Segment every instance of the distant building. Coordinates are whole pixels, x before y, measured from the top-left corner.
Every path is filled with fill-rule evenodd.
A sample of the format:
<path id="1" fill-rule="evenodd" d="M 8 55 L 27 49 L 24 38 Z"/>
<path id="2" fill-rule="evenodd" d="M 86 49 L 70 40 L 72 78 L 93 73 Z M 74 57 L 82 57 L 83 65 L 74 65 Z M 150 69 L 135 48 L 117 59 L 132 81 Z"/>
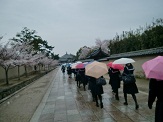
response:
<path id="1" fill-rule="evenodd" d="M 62 63 L 68 63 L 76 61 L 75 60 L 75 55 L 69 54 L 68 55 L 66 51 L 66 54 L 59 58 L 59 62 Z"/>
<path id="2" fill-rule="evenodd" d="M 92 52 L 92 53 L 87 56 L 87 59 L 92 59 L 96 60 L 110 56 L 110 53 L 108 54 L 101 50 L 103 49 L 99 48 L 97 49 Z"/>

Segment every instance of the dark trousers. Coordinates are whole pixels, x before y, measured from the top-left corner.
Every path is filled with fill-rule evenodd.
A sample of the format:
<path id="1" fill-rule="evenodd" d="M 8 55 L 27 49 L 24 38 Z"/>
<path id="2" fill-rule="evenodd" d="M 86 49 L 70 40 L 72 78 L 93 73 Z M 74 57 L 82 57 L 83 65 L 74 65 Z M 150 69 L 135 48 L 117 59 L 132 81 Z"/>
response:
<path id="1" fill-rule="evenodd" d="M 155 116 L 155 122 L 163 122 L 163 102 L 161 101 L 159 102 L 158 100 L 156 103 Z"/>

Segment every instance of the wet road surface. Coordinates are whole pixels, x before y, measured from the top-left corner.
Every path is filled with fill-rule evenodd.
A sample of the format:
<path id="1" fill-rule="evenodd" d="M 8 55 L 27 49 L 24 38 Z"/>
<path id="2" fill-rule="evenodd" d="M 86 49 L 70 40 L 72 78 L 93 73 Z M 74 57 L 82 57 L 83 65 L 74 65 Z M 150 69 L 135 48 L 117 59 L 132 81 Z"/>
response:
<path id="1" fill-rule="evenodd" d="M 123 105 L 124 100 L 122 88 L 123 84 L 119 90 L 120 101 L 115 100 L 114 96 L 113 96 L 111 88 L 109 84 L 103 86 L 104 90 L 103 99 L 104 108 L 96 107 L 95 102 L 92 101 L 92 96 L 86 85 L 86 91 L 84 91 L 83 87 L 79 88 L 76 85 L 74 78 L 68 78 L 67 74 L 62 74 L 60 67 L 49 73 L 30 85 L 26 88 L 4 102 L 0 104 L 0 122 L 59 122 L 154 122 L 154 105 L 152 110 L 149 109 L 147 105 L 148 91 L 148 85 L 147 81 L 142 80 L 138 79 L 137 83 L 140 93 L 136 94 L 139 105 L 139 109 L 135 111 L 135 105 L 131 95 L 128 95 L 128 106 Z"/>
<path id="2" fill-rule="evenodd" d="M 148 91 L 140 91 L 140 93 L 136 94 L 139 105 L 139 109 L 135 111 L 135 105 L 133 100 L 131 96 L 129 94 L 128 97 L 128 106 L 123 105 L 124 99 L 123 97 L 122 86 L 119 91 L 120 99 L 119 101 L 115 100 L 110 85 L 108 84 L 103 87 L 104 89 L 103 100 L 104 108 L 96 107 L 95 102 L 92 102 L 92 99 L 91 94 L 89 90 L 83 91 L 83 87 L 79 88 L 77 88 L 76 83 L 73 77 L 69 79 L 66 73 L 64 74 L 59 70 L 50 88 L 42 102 L 38 108 L 37 111 L 31 120 L 31 122 L 37 121 L 42 122 L 55 122 L 59 121 L 66 122 L 153 122 L 154 120 L 154 108 L 153 110 L 149 110 L 147 106 Z M 144 85 L 139 83 L 140 87 Z"/>

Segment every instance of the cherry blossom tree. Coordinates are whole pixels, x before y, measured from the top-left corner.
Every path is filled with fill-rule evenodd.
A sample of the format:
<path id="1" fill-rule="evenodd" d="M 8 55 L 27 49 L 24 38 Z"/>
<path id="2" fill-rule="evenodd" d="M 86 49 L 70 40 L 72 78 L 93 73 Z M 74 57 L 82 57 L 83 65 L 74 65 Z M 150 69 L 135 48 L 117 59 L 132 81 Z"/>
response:
<path id="1" fill-rule="evenodd" d="M 25 69 L 25 73 L 27 77 L 27 70 L 26 65 L 29 61 L 30 60 L 32 60 L 30 59 L 34 57 L 32 55 L 36 52 L 32 51 L 33 47 L 30 45 L 28 44 L 30 43 L 24 42 L 22 43 L 18 43 L 14 44 L 12 43 L 13 48 L 16 49 L 17 53 L 16 52 L 17 56 L 13 59 L 15 60 L 14 64 L 18 67 L 18 80 L 20 80 L 20 66 L 24 65 Z M 32 63 L 31 61 L 29 62 Z"/>
<path id="2" fill-rule="evenodd" d="M 1 65 L 3 69 L 4 67 L 6 79 L 6 84 L 8 85 L 9 84 L 8 75 L 8 71 L 11 66 L 15 66 L 14 62 L 15 60 L 14 59 L 16 56 L 16 49 L 15 48 L 11 48 L 10 46 L 10 42 L 6 43 L 3 47 L 1 44 L 0 49 L 0 67 Z"/>
<path id="3" fill-rule="evenodd" d="M 54 66 L 58 65 L 58 60 L 49 59 L 47 63 L 46 63 L 48 67 L 48 70 L 50 70 L 49 67 L 56 67 Z"/>
<path id="4" fill-rule="evenodd" d="M 107 54 L 111 53 L 110 52 L 110 49 L 108 48 L 109 44 L 109 41 L 107 40 L 101 41 L 100 39 L 96 39 L 96 43 L 95 41 L 96 45 L 95 48 L 101 48 L 101 50 Z"/>
<path id="5" fill-rule="evenodd" d="M 30 66 L 39 65 L 39 66 L 44 63 L 48 62 L 48 65 L 53 64 L 54 64 L 53 61 L 55 60 L 51 59 L 48 59 L 45 54 L 41 53 L 39 53 L 33 50 L 33 46 L 27 42 L 9 42 L 4 45 L 0 44 L 0 67 L 1 65 L 3 69 L 4 67 L 6 78 L 6 84 L 9 84 L 8 76 L 8 72 L 11 67 L 13 67 L 17 66 L 18 68 L 18 79 L 20 79 L 20 69 L 19 71 L 20 66 L 24 65 L 25 69 L 25 72 L 27 78 L 27 66 Z"/>
<path id="6" fill-rule="evenodd" d="M 46 66 L 50 65 L 49 64 L 49 62 L 51 62 L 49 58 L 47 57 L 45 57 L 41 59 L 40 62 L 44 67 L 44 70 L 46 70 Z"/>
<path id="7" fill-rule="evenodd" d="M 96 39 L 96 43 L 95 41 L 96 45 L 91 47 L 87 47 L 85 46 L 80 49 L 80 51 L 78 59 L 86 59 L 87 56 L 94 50 L 100 49 L 107 54 L 110 54 L 110 49 L 108 48 L 109 44 L 109 41 L 106 40 L 102 41 L 100 39 Z"/>
<path id="8" fill-rule="evenodd" d="M 92 49 L 88 47 L 85 47 L 81 48 L 81 53 L 79 55 L 79 59 L 85 59 L 90 52 L 91 50 Z"/>
<path id="9" fill-rule="evenodd" d="M 43 66 L 43 62 L 42 64 L 43 61 L 42 61 L 45 57 L 46 59 L 46 55 L 40 52 L 41 53 L 39 53 L 35 55 L 34 55 L 33 59 L 33 63 L 34 61 L 36 65 L 37 64 L 39 67 L 39 73 L 41 70 L 41 66 Z"/>

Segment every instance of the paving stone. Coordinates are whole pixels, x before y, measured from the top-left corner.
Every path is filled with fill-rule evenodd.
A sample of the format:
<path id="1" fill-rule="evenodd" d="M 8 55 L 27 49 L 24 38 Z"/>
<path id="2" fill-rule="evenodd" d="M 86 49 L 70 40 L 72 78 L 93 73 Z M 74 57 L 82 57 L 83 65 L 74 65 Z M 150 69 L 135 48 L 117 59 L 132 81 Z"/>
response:
<path id="1" fill-rule="evenodd" d="M 42 121 L 46 119 L 47 117 L 48 121 L 52 121 L 52 117 L 54 122 L 108 122 L 150 122 L 154 121 L 154 109 L 150 110 L 149 108 L 148 110 L 147 104 L 148 94 L 143 92 L 136 94 L 138 100 L 139 106 L 140 106 L 138 110 L 135 110 L 135 104 L 133 99 L 131 95 L 128 95 L 128 106 L 123 105 L 124 100 L 123 93 L 123 85 L 119 90 L 119 95 L 120 99 L 121 100 L 117 101 L 112 93 L 111 86 L 107 84 L 103 87 L 104 89 L 103 100 L 104 108 L 96 107 L 96 103 L 92 101 L 92 96 L 89 90 L 84 91 L 82 86 L 81 84 L 81 88 L 77 88 L 76 83 L 76 82 L 72 76 L 71 80 L 65 73 L 64 76 L 60 70 L 59 70 L 52 87 L 41 115 L 39 120 Z M 141 85 L 140 82 L 139 85 Z"/>

